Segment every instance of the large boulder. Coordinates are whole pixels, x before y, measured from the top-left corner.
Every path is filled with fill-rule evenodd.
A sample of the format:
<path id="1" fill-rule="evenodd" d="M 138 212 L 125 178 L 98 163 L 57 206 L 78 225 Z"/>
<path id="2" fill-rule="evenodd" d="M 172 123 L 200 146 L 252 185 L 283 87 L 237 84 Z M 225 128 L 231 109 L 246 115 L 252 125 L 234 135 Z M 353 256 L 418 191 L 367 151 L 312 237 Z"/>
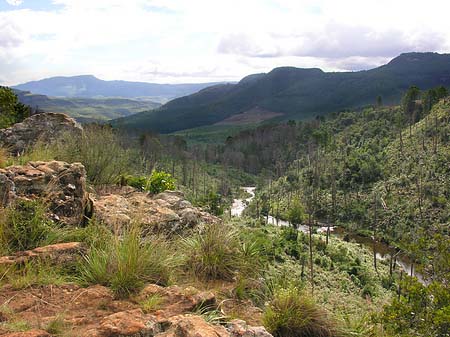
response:
<path id="1" fill-rule="evenodd" d="M 0 206 L 7 206 L 13 199 L 17 198 L 32 199 L 37 198 L 44 199 L 47 203 L 51 212 L 55 219 L 70 225 L 79 225 L 84 219 L 85 211 L 90 202 L 88 193 L 86 191 L 86 174 L 84 166 L 79 163 L 70 164 L 59 161 L 43 162 L 40 161 L 36 162 L 31 162 L 22 166 L 11 166 L 4 169 L 0 169 L 0 182 L 7 182 L 0 186 Z"/>
<path id="2" fill-rule="evenodd" d="M 200 225 L 220 222 L 220 219 L 194 206 L 189 202 L 185 200 L 182 192 L 168 191 L 152 196 L 148 194 L 131 189 L 126 189 L 121 191 L 93 197 L 93 203 L 94 215 L 99 219 L 113 228 L 121 228 L 128 225 L 134 221 L 141 223 L 145 233 L 161 233 L 168 234 L 181 233 L 195 228 Z"/>
<path id="3" fill-rule="evenodd" d="M 4 147 L 14 154 L 20 154 L 40 140 L 45 143 L 51 141 L 63 134 L 68 133 L 75 137 L 82 134 L 82 127 L 72 118 L 64 114 L 58 113 L 42 113 L 31 116 L 22 122 L 5 129 L 0 129 L 0 146 Z"/>

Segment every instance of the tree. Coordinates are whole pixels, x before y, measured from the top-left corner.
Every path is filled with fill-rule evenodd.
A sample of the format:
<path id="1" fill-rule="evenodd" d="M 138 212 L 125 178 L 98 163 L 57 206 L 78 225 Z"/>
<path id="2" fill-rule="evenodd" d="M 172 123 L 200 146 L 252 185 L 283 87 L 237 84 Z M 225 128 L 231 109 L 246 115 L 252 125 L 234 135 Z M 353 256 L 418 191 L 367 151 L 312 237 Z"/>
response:
<path id="1" fill-rule="evenodd" d="M 300 201 L 300 199 L 296 197 L 291 203 L 291 206 L 288 211 L 288 221 L 292 224 L 294 228 L 298 228 L 298 225 L 302 223 L 305 219 L 305 214 L 303 206 Z"/>
<path id="2" fill-rule="evenodd" d="M 376 105 L 378 108 L 382 107 L 383 104 L 382 97 L 381 95 L 378 95 L 376 101 Z"/>
<path id="3" fill-rule="evenodd" d="M 403 111 L 405 115 L 409 121 L 410 133 L 410 137 L 412 132 L 411 131 L 412 125 L 415 121 L 416 113 L 416 101 L 419 99 L 420 95 L 420 89 L 416 86 L 411 86 L 408 90 L 404 96 L 402 100 L 402 105 Z"/>
<path id="4" fill-rule="evenodd" d="M 17 97 L 11 89 L 7 87 L 0 87 L 0 128 L 6 128 L 14 124 L 22 121 L 30 115 L 31 111 L 30 107 L 24 105 L 18 101 Z"/>

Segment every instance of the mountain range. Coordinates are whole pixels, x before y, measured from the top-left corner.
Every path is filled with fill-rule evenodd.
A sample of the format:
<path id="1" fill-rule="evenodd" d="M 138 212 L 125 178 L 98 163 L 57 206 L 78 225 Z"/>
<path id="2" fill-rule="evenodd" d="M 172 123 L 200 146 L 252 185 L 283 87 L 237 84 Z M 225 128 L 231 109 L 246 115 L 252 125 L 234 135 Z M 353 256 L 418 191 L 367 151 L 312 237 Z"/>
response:
<path id="1" fill-rule="evenodd" d="M 383 104 L 388 105 L 398 104 L 408 87 L 415 85 L 422 89 L 440 86 L 450 87 L 450 54 L 426 53 L 404 53 L 384 65 L 370 70 L 353 72 L 325 72 L 320 69 L 306 69 L 290 67 L 275 68 L 268 73 L 249 75 L 236 84 L 231 83 L 214 85 L 187 96 L 175 99 L 152 111 L 147 111 L 115 120 L 113 124 L 130 129 L 168 133 L 208 125 L 253 123 L 269 120 L 305 119 L 335 111 L 360 107 L 375 103 L 378 96 L 381 96 Z"/>
<path id="2" fill-rule="evenodd" d="M 125 98 L 149 100 L 155 102 L 164 103 L 172 99 L 194 93 L 204 88 L 217 84 L 217 82 L 209 83 L 179 84 L 163 84 L 139 82 L 133 82 L 117 80 L 111 81 L 107 81 L 99 79 L 91 75 L 79 75 L 81 76 L 61 77 L 53 77 L 36 81 L 33 81 L 13 86 L 13 88 L 24 91 L 28 91 L 35 94 L 40 94 L 57 97 L 97 98 Z"/>

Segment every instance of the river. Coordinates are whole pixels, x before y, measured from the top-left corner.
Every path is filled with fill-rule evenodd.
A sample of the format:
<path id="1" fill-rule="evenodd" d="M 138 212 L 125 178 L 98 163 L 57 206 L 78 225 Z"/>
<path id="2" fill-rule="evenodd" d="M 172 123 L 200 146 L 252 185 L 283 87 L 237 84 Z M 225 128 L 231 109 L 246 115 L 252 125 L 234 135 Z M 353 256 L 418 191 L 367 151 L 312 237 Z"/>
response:
<path id="1" fill-rule="evenodd" d="M 377 260 L 389 260 L 393 254 L 397 254 L 396 263 L 404 272 L 410 275 L 411 271 L 411 260 L 404 254 L 398 254 L 394 247 L 392 247 L 382 242 L 375 241 L 371 238 L 355 234 L 345 232 L 345 230 L 341 227 L 330 227 L 331 234 L 342 239 L 346 237 L 351 240 L 367 247 L 371 250 L 375 249 Z M 255 196 L 256 187 L 242 187 L 240 188 L 250 195 L 247 199 L 234 199 L 231 209 L 231 215 L 239 218 Z M 269 215 L 267 218 L 267 223 L 276 226 L 290 226 L 290 222 Z M 423 284 L 427 284 L 427 282 L 420 273 L 418 273 L 413 269 L 413 275 Z M 326 233 L 327 229 L 327 226 L 315 227 L 317 233 Z M 305 233 L 308 233 L 309 227 L 305 225 L 300 225 L 297 229 Z"/>

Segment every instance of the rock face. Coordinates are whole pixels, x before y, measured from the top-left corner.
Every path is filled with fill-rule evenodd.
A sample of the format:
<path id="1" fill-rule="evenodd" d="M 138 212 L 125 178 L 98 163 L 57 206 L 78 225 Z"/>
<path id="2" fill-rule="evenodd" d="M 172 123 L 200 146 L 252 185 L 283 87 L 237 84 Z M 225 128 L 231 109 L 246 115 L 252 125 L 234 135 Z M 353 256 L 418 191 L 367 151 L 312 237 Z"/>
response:
<path id="1" fill-rule="evenodd" d="M 53 265 L 62 265 L 74 262 L 83 254 L 85 254 L 87 250 L 84 244 L 77 242 L 70 242 L 68 243 L 62 243 L 39 247 L 32 250 L 18 252 L 13 255 L 0 257 L 0 265 L 10 265 L 24 263 L 31 260 L 40 258 L 51 261 Z"/>
<path id="2" fill-rule="evenodd" d="M 4 169 L 0 169 L 0 182 L 6 182 L 0 186 L 0 205 L 5 206 L 9 204 L 14 198 L 41 198 L 48 202 L 49 208 L 57 220 L 70 225 L 79 225 L 83 220 L 86 207 L 89 205 L 89 197 L 86 191 L 86 174 L 84 166 L 79 163 L 70 164 L 58 161 L 53 161 L 49 162 L 30 162 L 26 165 L 22 166 L 11 166 Z"/>
<path id="3" fill-rule="evenodd" d="M 195 207 L 189 202 L 184 200 L 182 192 L 168 191 L 156 195 L 152 197 L 146 193 L 138 192 L 133 189 L 126 189 L 117 194 L 108 194 L 94 198 L 94 214 L 101 220 L 114 228 L 119 228 L 132 222 L 137 221 L 142 224 L 148 233 L 164 233 L 168 234 L 179 233 L 192 229 L 201 224 L 208 224 L 220 222 L 220 219 Z"/>
<path id="4" fill-rule="evenodd" d="M 82 135 L 82 127 L 71 118 L 64 114 L 58 113 L 42 113 L 31 116 L 22 122 L 5 129 L 0 129 L 0 145 L 6 148 L 11 152 L 17 154 L 22 152 L 38 141 L 47 142 L 55 139 L 59 136 L 65 133 L 70 133 L 73 137 Z"/>

